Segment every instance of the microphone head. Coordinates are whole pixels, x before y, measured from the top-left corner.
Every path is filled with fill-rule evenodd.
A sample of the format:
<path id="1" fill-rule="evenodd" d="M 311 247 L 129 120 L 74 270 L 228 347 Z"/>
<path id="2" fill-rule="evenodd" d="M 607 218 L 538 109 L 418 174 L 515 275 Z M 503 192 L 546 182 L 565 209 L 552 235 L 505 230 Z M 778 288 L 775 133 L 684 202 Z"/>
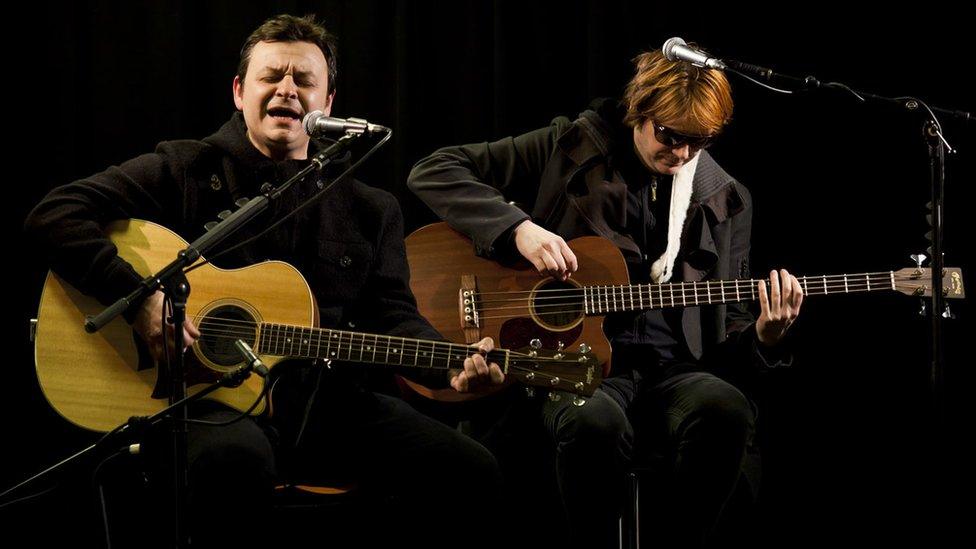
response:
<path id="1" fill-rule="evenodd" d="M 675 46 L 685 46 L 686 42 L 680 37 L 672 37 L 666 41 L 662 47 L 662 52 L 665 58 L 670 61 L 676 61 L 680 59 L 674 54 L 673 50 Z"/>
<path id="2" fill-rule="evenodd" d="M 302 123 L 305 130 L 307 134 L 312 135 L 317 121 L 325 114 L 321 110 L 316 110 L 307 114 L 303 119 Z"/>

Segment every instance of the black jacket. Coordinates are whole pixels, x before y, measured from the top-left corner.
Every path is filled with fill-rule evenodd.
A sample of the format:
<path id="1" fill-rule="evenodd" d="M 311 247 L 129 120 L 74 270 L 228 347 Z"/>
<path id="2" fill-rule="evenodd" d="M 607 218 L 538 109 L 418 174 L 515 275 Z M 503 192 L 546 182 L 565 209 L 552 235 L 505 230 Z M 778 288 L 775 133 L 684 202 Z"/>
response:
<path id="1" fill-rule="evenodd" d="M 609 113 L 618 112 L 605 101 L 598 110 L 585 110 L 575 121 L 559 116 L 548 127 L 493 142 L 442 148 L 416 164 L 409 177 L 407 185 L 447 223 L 472 239 L 476 254 L 494 258 L 505 252 L 507 232 L 517 223 L 527 218 L 568 240 L 583 235 L 597 235 L 612 241 L 625 254 L 639 254 L 637 243 L 626 233 L 626 184 L 613 159 L 616 146 L 632 147 L 631 143 L 617 143 L 621 121 Z M 749 192 L 721 168 L 706 151 L 702 151 L 693 183 L 692 199 L 681 237 L 681 248 L 675 267 L 676 280 L 748 278 L 752 207 Z M 686 308 L 682 320 L 683 335 L 692 356 L 701 358 L 706 347 L 725 342 L 719 355 L 765 368 L 771 365 L 758 353 L 753 318 L 743 303 Z"/>
<path id="2" fill-rule="evenodd" d="M 154 151 L 51 191 L 26 219 L 26 231 L 34 246 L 45 256 L 53 270 L 83 292 L 108 303 L 131 292 L 142 278 L 128 263 L 118 257 L 115 246 L 103 235 L 102 226 L 113 220 L 139 218 L 161 223 L 191 242 L 204 232 L 205 223 L 215 220 L 220 210 L 233 210 L 236 199 L 256 196 L 262 183 L 279 184 L 306 165 L 307 161 L 274 162 L 255 149 L 248 139 L 242 115 L 238 112 L 218 131 L 205 139 L 161 142 Z M 418 312 L 410 287 L 404 244 L 402 214 L 393 195 L 350 179 L 338 183 L 318 200 L 258 240 L 214 261 L 216 267 L 235 268 L 270 259 L 282 260 L 295 266 L 304 274 L 316 298 L 322 326 L 437 340 L 443 339 Z M 258 220 L 220 245 L 219 250 L 249 238 L 314 194 L 341 169 L 341 165 L 324 174 L 314 174 L 290 189 Z"/>

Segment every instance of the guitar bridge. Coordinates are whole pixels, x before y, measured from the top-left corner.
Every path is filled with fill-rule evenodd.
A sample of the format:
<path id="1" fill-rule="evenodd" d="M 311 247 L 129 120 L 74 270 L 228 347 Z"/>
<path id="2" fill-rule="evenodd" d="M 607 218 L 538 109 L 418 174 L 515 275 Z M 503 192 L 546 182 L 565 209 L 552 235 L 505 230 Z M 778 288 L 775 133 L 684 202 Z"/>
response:
<path id="1" fill-rule="evenodd" d="M 461 275 L 461 281 L 458 296 L 460 325 L 465 335 L 466 342 L 470 344 L 475 343 L 481 340 L 481 330 L 477 298 L 477 278 L 473 275 Z"/>

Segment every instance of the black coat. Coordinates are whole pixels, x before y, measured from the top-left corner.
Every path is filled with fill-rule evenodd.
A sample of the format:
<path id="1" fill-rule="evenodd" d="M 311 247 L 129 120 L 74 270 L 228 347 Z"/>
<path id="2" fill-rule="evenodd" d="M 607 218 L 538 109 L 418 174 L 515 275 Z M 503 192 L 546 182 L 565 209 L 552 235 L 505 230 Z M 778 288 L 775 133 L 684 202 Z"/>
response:
<path id="1" fill-rule="evenodd" d="M 605 111 L 586 110 L 574 122 L 565 117 L 556 118 L 548 127 L 492 142 L 442 148 L 414 165 L 407 184 L 439 216 L 472 240 L 476 254 L 493 258 L 505 253 L 507 235 L 513 226 L 527 218 L 568 240 L 583 235 L 597 235 L 612 241 L 625 254 L 640 254 L 638 246 L 625 231 L 627 188 L 622 174 L 615 166 L 613 159 L 620 122 L 607 119 Z M 749 192 L 721 168 L 706 151 L 701 151 L 675 271 L 680 280 L 748 278 L 752 207 Z M 692 356 L 700 359 L 705 348 L 721 342 L 721 352 L 712 355 L 756 364 L 760 368 L 772 366 L 757 351 L 753 318 L 743 303 L 685 308 L 682 320 L 683 335 Z"/>

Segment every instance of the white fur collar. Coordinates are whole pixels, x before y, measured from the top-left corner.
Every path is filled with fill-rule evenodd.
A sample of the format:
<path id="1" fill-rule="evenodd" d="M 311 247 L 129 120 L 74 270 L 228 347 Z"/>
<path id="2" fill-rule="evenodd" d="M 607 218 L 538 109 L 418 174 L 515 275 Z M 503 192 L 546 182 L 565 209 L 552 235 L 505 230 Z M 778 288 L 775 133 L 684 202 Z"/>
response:
<path id="1" fill-rule="evenodd" d="M 702 154 L 697 154 L 677 172 L 673 179 L 669 212 L 668 229 L 668 241 L 666 251 L 651 265 L 651 275 L 653 282 L 658 283 L 668 282 L 672 277 L 675 260 L 679 251 L 681 234 L 690 203 L 693 189 L 693 181 L 698 162 Z"/>

